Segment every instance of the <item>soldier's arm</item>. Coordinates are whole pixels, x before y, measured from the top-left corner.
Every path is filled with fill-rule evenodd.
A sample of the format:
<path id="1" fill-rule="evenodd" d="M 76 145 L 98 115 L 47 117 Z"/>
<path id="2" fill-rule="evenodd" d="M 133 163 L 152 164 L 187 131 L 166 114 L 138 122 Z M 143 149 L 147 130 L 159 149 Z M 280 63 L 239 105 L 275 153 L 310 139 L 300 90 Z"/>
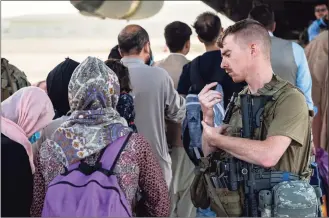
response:
<path id="1" fill-rule="evenodd" d="M 229 153 L 239 159 L 250 163 L 265 167 L 270 167 L 275 166 L 283 154 L 291 143 L 291 138 L 284 136 L 276 136 L 268 137 L 266 140 L 262 141 L 246 139 L 221 135 L 216 135 L 213 145 Z"/>
<path id="2" fill-rule="evenodd" d="M 212 128 L 207 125 L 204 129 L 204 134 L 209 133 L 209 138 L 208 143 L 213 146 L 222 149 L 236 157 L 247 162 L 266 167 L 270 167 L 275 166 L 293 140 L 297 142 L 299 146 L 304 146 L 307 135 L 308 115 L 308 109 L 304 97 L 301 93 L 294 89 L 294 90 L 288 92 L 285 96 L 280 99 L 274 113 L 274 119 L 270 125 L 268 130 L 268 134 L 266 140 L 262 141 L 226 136 L 219 134 L 215 134 L 208 129 Z"/>

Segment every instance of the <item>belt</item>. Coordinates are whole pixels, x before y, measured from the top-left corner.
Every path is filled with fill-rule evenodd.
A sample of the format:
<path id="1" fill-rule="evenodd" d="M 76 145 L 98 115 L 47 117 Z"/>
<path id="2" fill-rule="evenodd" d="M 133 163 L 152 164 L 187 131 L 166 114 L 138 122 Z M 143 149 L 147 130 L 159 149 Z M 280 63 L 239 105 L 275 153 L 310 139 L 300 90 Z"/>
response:
<path id="1" fill-rule="evenodd" d="M 255 173 L 255 189 L 260 190 L 266 189 L 270 189 L 274 187 L 277 184 L 284 181 L 293 181 L 300 180 L 300 176 L 294 174 L 289 172 L 281 171 L 268 171 L 270 172 L 266 172 L 258 173 L 260 174 Z M 220 175 L 211 174 L 210 177 L 215 188 L 228 188 L 230 187 L 228 178 L 222 174 Z"/>

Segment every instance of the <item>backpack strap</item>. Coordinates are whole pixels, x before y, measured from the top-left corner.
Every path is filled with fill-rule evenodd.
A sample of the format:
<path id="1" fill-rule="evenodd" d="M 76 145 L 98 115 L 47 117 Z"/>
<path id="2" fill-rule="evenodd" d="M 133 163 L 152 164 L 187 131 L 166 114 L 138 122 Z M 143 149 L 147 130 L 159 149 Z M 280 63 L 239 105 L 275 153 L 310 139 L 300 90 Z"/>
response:
<path id="1" fill-rule="evenodd" d="M 86 175 L 90 175 L 95 172 L 98 171 L 106 175 L 107 176 L 114 175 L 113 171 L 117 161 L 121 153 L 126 146 L 127 142 L 128 142 L 132 132 L 128 132 L 130 133 L 126 136 L 121 137 L 117 139 L 106 147 L 101 153 L 100 157 L 98 159 L 95 163 L 95 165 L 90 165 L 82 160 L 76 169 L 75 167 L 71 170 L 67 170 L 69 169 L 65 168 L 65 172 L 61 175 L 66 176 L 72 172 L 77 170 Z"/>
<path id="2" fill-rule="evenodd" d="M 109 176 L 113 174 L 114 168 L 119 158 L 122 151 L 123 151 L 127 144 L 132 134 L 132 132 L 129 132 L 129 134 L 123 137 L 121 137 L 116 140 L 105 148 L 105 149 L 99 160 L 99 161 L 102 165 L 102 169 L 98 170 Z"/>

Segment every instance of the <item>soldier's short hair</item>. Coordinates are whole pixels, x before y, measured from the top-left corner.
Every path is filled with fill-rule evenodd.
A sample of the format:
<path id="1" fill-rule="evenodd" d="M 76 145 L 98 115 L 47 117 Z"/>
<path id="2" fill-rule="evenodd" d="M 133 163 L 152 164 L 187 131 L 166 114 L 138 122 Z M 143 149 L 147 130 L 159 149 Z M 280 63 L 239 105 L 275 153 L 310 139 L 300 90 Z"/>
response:
<path id="1" fill-rule="evenodd" d="M 225 39 L 228 35 L 234 35 L 236 41 L 240 42 L 241 46 L 246 45 L 247 45 L 247 43 L 252 41 L 256 42 L 257 41 L 260 45 L 265 57 L 270 57 L 271 46 L 271 42 L 269 33 L 263 25 L 257 21 L 256 21 L 252 19 L 245 19 L 235 23 L 235 24 L 228 27 L 224 32 L 218 42 L 219 47 L 223 49 L 223 43 Z"/>

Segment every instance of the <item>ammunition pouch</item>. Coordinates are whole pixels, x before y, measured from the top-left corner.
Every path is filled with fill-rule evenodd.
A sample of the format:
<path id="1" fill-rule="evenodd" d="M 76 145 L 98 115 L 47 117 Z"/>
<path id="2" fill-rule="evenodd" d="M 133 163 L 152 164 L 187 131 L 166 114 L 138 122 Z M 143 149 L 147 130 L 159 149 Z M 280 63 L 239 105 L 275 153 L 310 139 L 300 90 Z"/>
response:
<path id="1" fill-rule="evenodd" d="M 280 183 L 273 187 L 272 191 L 273 197 L 273 211 L 272 216 L 277 217 L 318 217 L 319 213 L 319 208 L 316 191 L 307 181 L 299 180 L 297 181 L 285 181 Z"/>
<path id="2" fill-rule="evenodd" d="M 204 209 L 208 208 L 210 206 L 211 210 L 215 212 L 217 216 L 222 217 L 236 217 L 242 215 L 242 207 L 240 194 L 239 190 L 235 191 L 230 191 L 226 188 L 221 188 L 214 185 L 211 179 L 209 172 L 210 163 L 208 158 L 201 158 L 200 167 L 196 168 L 196 174 L 190 189 L 192 202 L 194 206 Z"/>
<path id="3" fill-rule="evenodd" d="M 254 194 L 257 199 L 257 214 L 261 217 L 290 217 L 294 216 L 313 217 L 317 217 L 321 216 L 321 209 L 319 200 L 322 195 L 318 187 L 310 184 L 308 180 L 288 172 L 269 170 L 255 167 L 254 171 Z M 220 217 L 238 217 L 245 214 L 243 213 L 248 206 L 248 199 L 246 195 L 243 191 L 243 186 L 240 182 L 241 177 L 236 176 L 237 180 L 231 181 L 228 177 L 228 172 L 224 173 L 220 172 L 220 175 L 213 172 L 213 165 L 220 166 L 223 162 L 217 162 L 210 157 L 208 158 L 201 158 L 200 167 L 196 168 L 196 175 L 191 186 L 191 196 L 194 206 L 200 208 L 205 209 L 209 207 Z M 238 189 L 230 190 L 233 186 L 229 183 L 238 181 Z M 238 168 L 235 172 L 241 172 Z M 221 180 L 225 177 L 225 180 Z"/>
<path id="4" fill-rule="evenodd" d="M 263 217 L 274 217 L 299 215 L 316 217 L 321 214 L 321 210 L 319 202 L 319 198 L 321 195 L 315 186 L 310 185 L 308 180 L 298 175 L 282 171 L 277 171 L 256 166 L 252 169 L 253 175 L 253 191 L 248 187 L 250 182 L 246 182 L 240 173 L 244 171 L 244 166 L 241 161 L 235 158 L 226 158 L 225 161 L 218 161 L 220 155 L 214 153 L 209 158 L 201 158 L 200 167 L 191 188 L 191 194 L 193 203 L 196 207 L 207 208 L 210 204 L 210 208 L 219 216 L 237 217 L 245 214 L 250 208 L 254 208 L 253 214 Z M 254 201 L 255 205 L 251 206 L 251 202 L 248 196 L 253 193 L 258 200 Z"/>
<path id="5" fill-rule="evenodd" d="M 209 207 L 210 205 L 210 199 L 208 195 L 206 182 L 204 176 L 205 172 L 201 172 L 199 167 L 197 167 L 195 171 L 195 176 L 190 188 L 190 192 L 191 198 L 193 205 L 197 208 L 205 209 Z"/>
<path id="6" fill-rule="evenodd" d="M 215 212 L 217 216 L 222 217 L 226 214 L 228 215 L 225 216 L 232 217 L 238 217 L 242 215 L 243 214 L 242 199 L 239 190 L 235 191 L 230 191 L 226 188 L 214 188 L 213 186 L 209 186 L 209 189 L 211 193 L 210 196 L 211 201 L 210 202 L 210 208 Z M 226 212 L 225 213 L 224 215 L 221 215 L 222 211 Z"/>

